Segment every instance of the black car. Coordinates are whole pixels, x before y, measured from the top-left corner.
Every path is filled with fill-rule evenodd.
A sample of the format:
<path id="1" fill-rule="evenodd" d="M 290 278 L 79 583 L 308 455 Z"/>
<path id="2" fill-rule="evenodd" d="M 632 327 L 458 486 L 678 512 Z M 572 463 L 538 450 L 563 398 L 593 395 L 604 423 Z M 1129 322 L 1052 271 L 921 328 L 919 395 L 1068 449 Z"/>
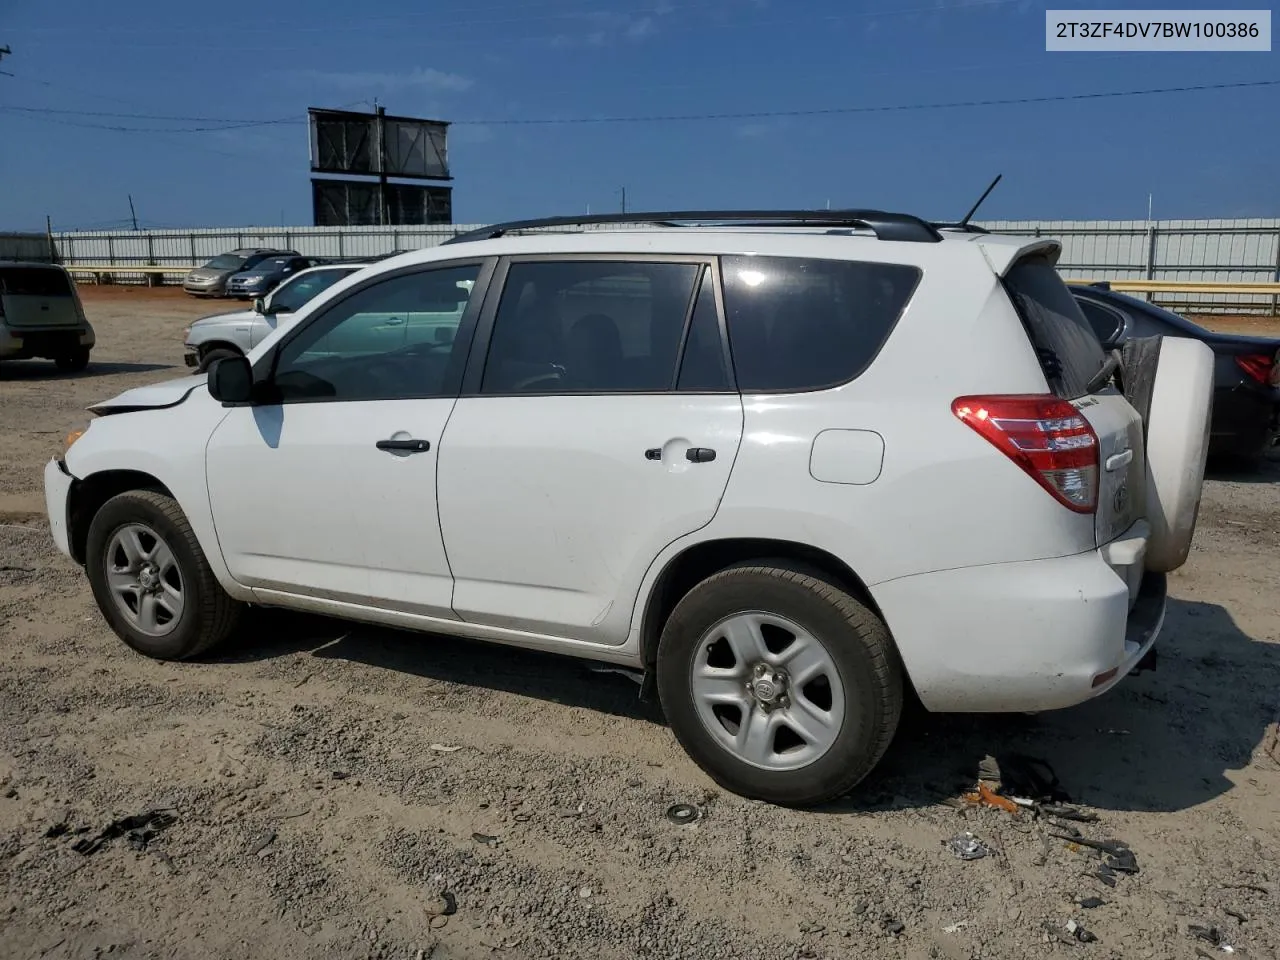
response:
<path id="1" fill-rule="evenodd" d="M 1280 338 L 1257 337 L 1210 331 L 1177 314 L 1138 299 L 1110 290 L 1106 283 L 1070 287 L 1086 318 L 1106 348 L 1121 345 L 1126 339 L 1161 335 L 1199 339 L 1211 347 L 1215 354 L 1215 384 L 1210 449 L 1211 455 L 1258 459 L 1275 443 L 1280 426 Z"/>

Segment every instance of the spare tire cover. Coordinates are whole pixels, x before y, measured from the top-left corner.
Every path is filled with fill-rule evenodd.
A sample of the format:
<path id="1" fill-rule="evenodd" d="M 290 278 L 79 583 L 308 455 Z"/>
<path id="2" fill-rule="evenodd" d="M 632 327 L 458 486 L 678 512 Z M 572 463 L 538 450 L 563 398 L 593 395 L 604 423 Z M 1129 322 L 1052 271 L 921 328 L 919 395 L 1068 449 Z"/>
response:
<path id="1" fill-rule="evenodd" d="M 1183 565 L 1188 555 L 1197 520 L 1208 450 L 1213 391 L 1214 353 L 1203 341 L 1164 336 L 1160 342 L 1158 362 L 1152 383 L 1144 427 L 1146 442 L 1146 509 L 1151 532 L 1147 547 L 1145 565 L 1149 571 L 1167 573 Z"/>

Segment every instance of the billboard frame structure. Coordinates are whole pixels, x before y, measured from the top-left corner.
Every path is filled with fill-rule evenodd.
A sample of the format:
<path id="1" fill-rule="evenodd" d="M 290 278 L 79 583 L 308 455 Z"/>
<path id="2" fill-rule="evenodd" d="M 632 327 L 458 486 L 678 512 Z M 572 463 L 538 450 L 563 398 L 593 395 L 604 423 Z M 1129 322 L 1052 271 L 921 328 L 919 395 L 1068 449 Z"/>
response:
<path id="1" fill-rule="evenodd" d="M 327 192 L 329 204 L 339 192 L 348 198 L 359 196 L 357 186 L 374 185 L 368 178 L 376 177 L 377 219 L 373 225 L 393 225 L 407 207 L 418 205 L 412 194 L 420 192 L 424 217 L 429 224 L 432 208 L 447 211 L 448 223 L 452 221 L 451 188 L 439 185 L 453 180 L 448 167 L 446 121 L 386 115 L 385 108 L 376 105 L 374 113 L 308 107 L 309 157 L 312 176 L 313 220 L 316 225 L 341 220 L 340 226 L 356 224 L 349 206 L 343 217 L 321 216 L 322 202 Z M 392 184 L 390 179 L 415 181 L 411 184 Z M 345 191 L 337 189 L 339 184 L 348 185 Z M 393 205 L 400 214 L 392 215 Z M 334 186 L 326 192 L 326 183 Z"/>

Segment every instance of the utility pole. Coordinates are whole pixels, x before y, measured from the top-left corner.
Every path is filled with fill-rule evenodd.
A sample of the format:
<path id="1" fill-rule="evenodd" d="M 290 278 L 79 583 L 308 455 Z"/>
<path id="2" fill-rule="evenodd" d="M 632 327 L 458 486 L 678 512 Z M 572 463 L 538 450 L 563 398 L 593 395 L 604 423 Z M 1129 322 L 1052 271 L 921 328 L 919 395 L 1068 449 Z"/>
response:
<path id="1" fill-rule="evenodd" d="M 57 250 L 53 236 L 50 216 L 46 214 L 46 233 L 49 250 L 50 260 L 51 263 L 58 263 Z"/>
<path id="2" fill-rule="evenodd" d="M 128 198 L 133 228 L 135 232 L 139 230 L 139 228 L 135 210 L 131 194 L 129 194 Z"/>
<path id="3" fill-rule="evenodd" d="M 7 55 L 11 55 L 11 50 L 7 44 L 0 48 L 0 61 Z M 3 74 L 7 76 L 14 76 L 6 71 L 0 71 L 0 74 Z"/>
<path id="4" fill-rule="evenodd" d="M 621 211 L 624 215 L 627 211 L 627 189 L 625 185 L 620 188 L 621 198 Z"/>

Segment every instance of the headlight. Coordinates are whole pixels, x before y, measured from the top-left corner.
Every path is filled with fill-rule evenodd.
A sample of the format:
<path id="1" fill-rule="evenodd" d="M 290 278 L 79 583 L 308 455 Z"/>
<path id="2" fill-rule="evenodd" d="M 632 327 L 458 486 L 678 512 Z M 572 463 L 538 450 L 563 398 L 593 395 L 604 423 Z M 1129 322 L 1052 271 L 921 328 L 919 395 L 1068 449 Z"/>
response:
<path id="1" fill-rule="evenodd" d="M 69 431 L 65 438 L 65 442 L 64 453 L 69 450 L 74 443 L 87 432 L 91 425 L 91 422 L 87 422 L 82 425 Z"/>

